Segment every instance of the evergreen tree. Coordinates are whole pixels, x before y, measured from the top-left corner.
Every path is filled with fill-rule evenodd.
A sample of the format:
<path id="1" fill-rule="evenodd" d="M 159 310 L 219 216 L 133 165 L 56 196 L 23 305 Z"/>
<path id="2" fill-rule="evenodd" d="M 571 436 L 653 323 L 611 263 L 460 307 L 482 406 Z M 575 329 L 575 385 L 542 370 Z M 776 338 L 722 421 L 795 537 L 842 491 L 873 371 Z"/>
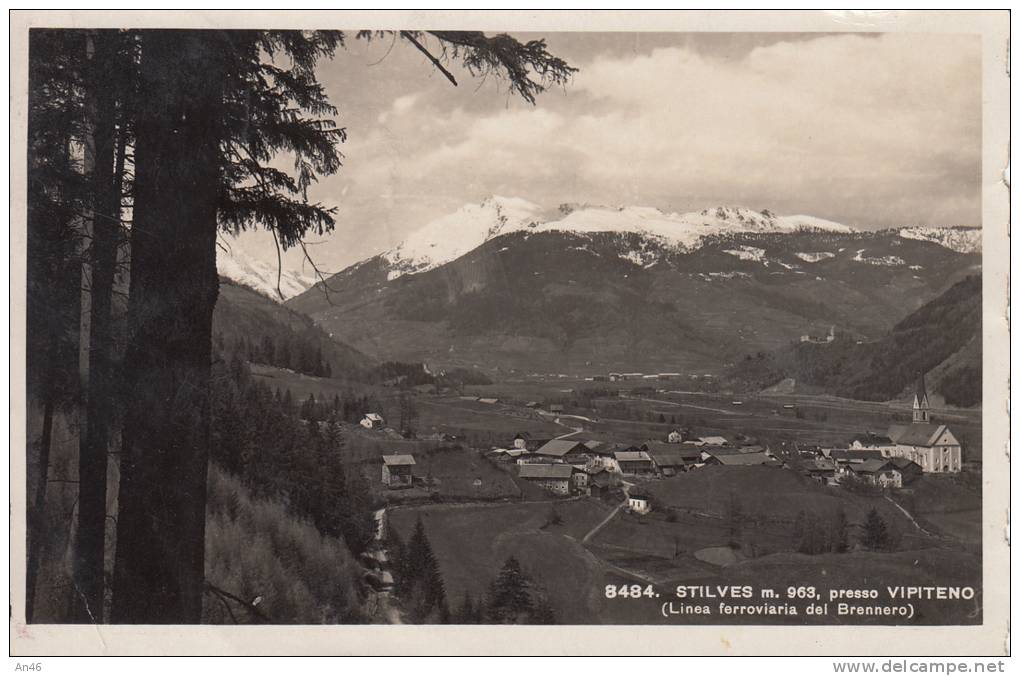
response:
<path id="1" fill-rule="evenodd" d="M 516 558 L 511 556 L 506 561 L 491 587 L 488 611 L 491 622 L 499 624 L 517 624 L 526 622 L 528 615 L 532 609 L 532 601 L 529 591 L 531 584 Z"/>
<path id="2" fill-rule="evenodd" d="M 411 537 L 408 542 L 404 556 L 403 577 L 400 585 L 402 597 L 410 608 L 411 617 L 416 622 L 440 621 L 449 617 L 445 594 L 445 586 L 422 522 L 419 516 Z"/>
<path id="3" fill-rule="evenodd" d="M 71 150 L 80 135 L 83 112 L 83 87 L 80 66 L 85 48 L 83 31 L 36 29 L 29 31 L 27 150 L 27 231 L 26 344 L 30 346 L 26 354 L 27 397 L 42 407 L 41 432 L 28 468 L 27 516 L 26 619 L 33 622 L 38 571 L 40 567 L 51 447 L 55 414 L 78 404 L 80 393 L 78 373 L 79 320 L 81 311 L 82 239 L 76 220 L 86 210 L 88 191 L 79 165 Z"/>

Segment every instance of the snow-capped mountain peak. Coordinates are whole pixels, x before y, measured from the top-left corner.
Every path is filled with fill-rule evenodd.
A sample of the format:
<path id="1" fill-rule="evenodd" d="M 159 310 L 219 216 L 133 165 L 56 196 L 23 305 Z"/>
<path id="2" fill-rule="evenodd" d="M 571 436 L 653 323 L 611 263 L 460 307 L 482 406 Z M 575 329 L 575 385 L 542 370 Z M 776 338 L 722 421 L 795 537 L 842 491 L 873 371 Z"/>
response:
<path id="1" fill-rule="evenodd" d="M 524 199 L 503 197 L 493 195 L 479 204 L 467 204 L 451 214 L 438 218 L 412 234 L 399 245 L 382 255 L 391 265 L 390 279 L 401 275 L 426 271 L 455 259 L 497 236 L 531 227 L 541 220 L 542 208 Z"/>
<path id="2" fill-rule="evenodd" d="M 276 266 L 249 256 L 239 246 L 230 246 L 228 241 L 217 248 L 217 268 L 219 275 L 237 283 L 247 286 L 279 302 L 286 300 L 298 295 L 314 285 L 318 281 L 313 275 L 296 272 L 285 268 L 280 273 Z M 278 271 L 279 273 L 279 293 L 277 289 Z M 282 292 L 283 298 L 279 297 Z"/>
<path id="3" fill-rule="evenodd" d="M 613 233 L 637 235 L 654 249 L 689 253 L 698 249 L 710 238 L 750 233 L 781 234 L 809 231 L 848 234 L 858 231 L 853 227 L 818 217 L 803 215 L 780 216 L 767 209 L 759 211 L 745 207 L 723 205 L 685 213 L 666 212 L 658 208 L 645 206 L 612 206 L 564 203 L 554 213 L 524 199 L 493 196 L 477 204 L 467 204 L 451 214 L 438 218 L 412 234 L 398 246 L 381 255 L 389 266 L 388 279 L 432 269 L 458 258 L 494 238 L 514 232 L 560 232 L 582 236 L 597 233 Z M 900 237 L 929 240 L 956 251 L 969 252 L 980 250 L 980 230 L 924 227 L 899 230 Z M 654 263 L 643 244 L 640 259 L 646 265 Z M 639 255 L 634 252 L 622 252 L 624 258 Z"/>

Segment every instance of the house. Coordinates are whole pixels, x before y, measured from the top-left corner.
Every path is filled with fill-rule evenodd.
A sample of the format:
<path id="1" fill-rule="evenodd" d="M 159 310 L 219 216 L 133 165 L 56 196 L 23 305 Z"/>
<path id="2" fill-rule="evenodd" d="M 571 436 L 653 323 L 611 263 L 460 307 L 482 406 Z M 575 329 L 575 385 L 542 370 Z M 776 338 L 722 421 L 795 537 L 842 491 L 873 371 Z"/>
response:
<path id="1" fill-rule="evenodd" d="M 678 444 L 682 443 L 683 439 L 683 435 L 680 430 L 674 429 L 669 432 L 666 439 L 667 443 L 674 444 Z"/>
<path id="2" fill-rule="evenodd" d="M 557 404 L 553 404 L 548 407 L 550 413 L 564 413 L 564 406 Z"/>
<path id="3" fill-rule="evenodd" d="M 654 465 L 656 472 L 662 476 L 669 477 L 684 471 L 701 461 L 701 454 L 698 448 L 658 442 L 647 442 L 644 447 Z"/>
<path id="4" fill-rule="evenodd" d="M 837 469 L 835 461 L 829 458 L 821 457 L 813 457 L 804 460 L 801 466 L 801 471 L 807 476 L 823 483 L 835 483 L 836 471 Z"/>
<path id="5" fill-rule="evenodd" d="M 582 442 L 564 439 L 554 439 L 549 441 L 535 451 L 534 455 L 539 457 L 548 458 L 557 461 L 570 462 L 588 459 L 589 448 Z"/>
<path id="6" fill-rule="evenodd" d="M 592 497 L 601 498 L 610 494 L 613 490 L 617 488 L 620 482 L 619 475 L 602 467 L 594 467 L 586 470 L 588 474 L 588 492 Z"/>
<path id="7" fill-rule="evenodd" d="M 898 469 L 886 458 L 869 460 L 863 463 L 851 465 L 850 472 L 869 484 L 885 488 L 902 488 L 902 476 Z"/>
<path id="8" fill-rule="evenodd" d="M 527 449 L 528 443 L 531 439 L 531 435 L 527 432 L 519 432 L 514 436 L 512 444 L 514 448 L 523 449 Z"/>
<path id="9" fill-rule="evenodd" d="M 924 472 L 919 464 L 905 457 L 893 457 L 888 460 L 900 473 L 902 477 L 902 481 L 903 485 L 907 485 L 917 479 Z"/>
<path id="10" fill-rule="evenodd" d="M 390 488 L 401 487 L 410 487 L 413 483 L 413 475 L 412 471 L 415 464 L 413 456 L 409 454 L 382 455 L 383 462 L 382 471 L 382 483 Z"/>
<path id="11" fill-rule="evenodd" d="M 565 464 L 524 464 L 519 467 L 519 478 L 539 486 L 553 493 L 560 495 L 570 495 L 573 477 L 577 470 L 572 466 Z"/>
<path id="12" fill-rule="evenodd" d="M 923 373 L 919 373 L 918 380 L 912 404 L 912 425 L 890 425 L 887 435 L 896 446 L 890 450 L 889 457 L 897 457 L 906 458 L 918 464 L 923 472 L 940 473 L 959 473 L 962 467 L 962 451 L 961 444 L 947 425 L 931 423 L 929 399 L 926 390 Z"/>
<path id="13" fill-rule="evenodd" d="M 639 514 L 648 514 L 651 510 L 651 496 L 644 492 L 632 489 L 628 494 L 627 506 L 630 511 Z"/>
<path id="14" fill-rule="evenodd" d="M 618 451 L 614 453 L 614 459 L 622 474 L 626 475 L 645 476 L 654 474 L 655 470 L 653 463 L 647 452 L 640 450 L 638 451 Z"/>
<path id="15" fill-rule="evenodd" d="M 889 436 L 878 435 L 868 431 L 868 432 L 854 436 L 851 441 L 849 448 L 853 450 L 877 450 L 881 452 L 884 457 L 889 457 L 889 453 L 896 445 Z"/>
<path id="16" fill-rule="evenodd" d="M 381 429 L 385 424 L 385 420 L 378 413 L 367 413 L 360 421 L 361 426 L 367 429 Z"/>

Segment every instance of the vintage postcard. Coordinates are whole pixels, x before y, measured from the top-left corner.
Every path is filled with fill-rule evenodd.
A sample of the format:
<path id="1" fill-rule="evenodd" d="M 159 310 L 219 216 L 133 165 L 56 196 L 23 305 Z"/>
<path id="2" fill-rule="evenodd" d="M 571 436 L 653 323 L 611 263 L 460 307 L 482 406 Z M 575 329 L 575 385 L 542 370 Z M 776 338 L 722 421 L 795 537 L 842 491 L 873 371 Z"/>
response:
<path id="1" fill-rule="evenodd" d="M 1008 647 L 1008 409 L 1009 17 L 1007 12 L 506 12 L 13 12 L 11 26 L 12 325 L 11 632 L 12 654 L 643 654 L 1002 655 Z"/>

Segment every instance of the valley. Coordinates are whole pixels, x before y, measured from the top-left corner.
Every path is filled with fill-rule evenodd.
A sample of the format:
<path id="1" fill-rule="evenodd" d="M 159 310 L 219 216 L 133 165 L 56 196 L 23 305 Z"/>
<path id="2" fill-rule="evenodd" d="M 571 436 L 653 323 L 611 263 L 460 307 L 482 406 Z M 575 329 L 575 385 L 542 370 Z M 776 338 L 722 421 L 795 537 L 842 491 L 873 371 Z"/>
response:
<path id="1" fill-rule="evenodd" d="M 980 255 L 975 230 L 932 228 L 862 231 L 826 221 L 729 208 L 679 215 L 648 210 L 563 207 L 552 217 L 524 201 L 496 197 L 431 224 L 395 249 L 357 264 L 285 302 L 227 284 L 223 321 L 227 349 L 240 344 L 254 383 L 341 427 L 344 474 L 356 477 L 387 534 L 368 548 L 374 560 L 391 560 L 398 587 L 370 583 L 388 600 L 378 621 L 410 620 L 416 603 L 400 585 L 400 552 L 413 538 L 428 537 L 450 610 L 470 620 L 472 603 L 483 601 L 505 562 L 520 566 L 534 601 L 561 623 L 718 623 L 721 610 L 661 615 L 657 599 L 679 585 L 862 586 L 874 578 L 906 584 L 921 580 L 980 587 L 981 407 L 973 367 L 980 364 Z M 919 420 L 912 398 L 919 372 L 929 374 L 923 414 L 950 431 L 958 464 L 928 468 L 924 449 L 884 438 Z M 979 605 L 919 603 L 914 619 L 850 619 L 829 613 L 806 620 L 823 624 L 980 622 Z M 288 349 L 259 349 L 259 321 L 238 332 L 253 311 Z M 727 623 L 790 623 L 778 615 L 724 618 Z M 634 585 L 644 590 L 624 603 L 614 592 Z M 794 598 L 791 608 L 803 614 L 809 604 Z"/>

